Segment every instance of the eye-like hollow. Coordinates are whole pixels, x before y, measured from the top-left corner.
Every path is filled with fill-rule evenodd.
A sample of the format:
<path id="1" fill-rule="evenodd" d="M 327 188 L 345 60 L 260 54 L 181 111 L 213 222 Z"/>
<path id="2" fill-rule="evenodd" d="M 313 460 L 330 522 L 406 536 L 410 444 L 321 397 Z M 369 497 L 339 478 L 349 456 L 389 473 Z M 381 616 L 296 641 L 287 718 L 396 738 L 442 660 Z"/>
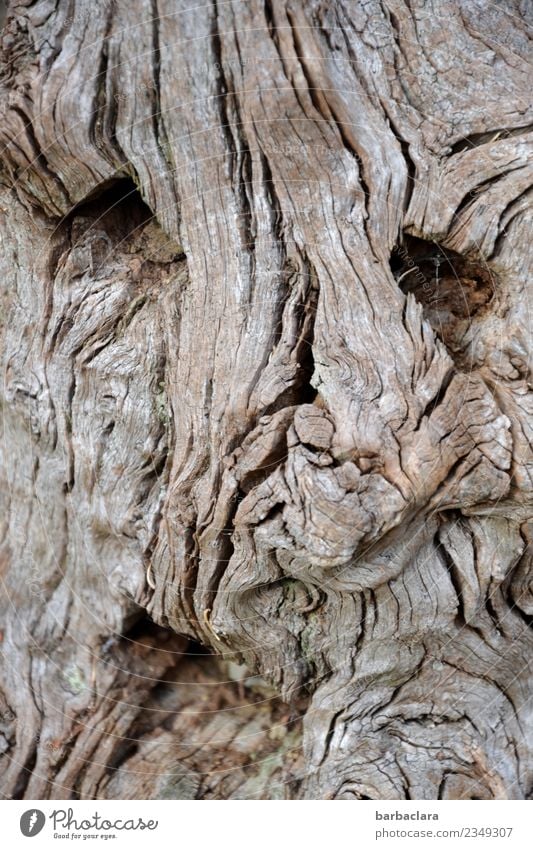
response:
<path id="1" fill-rule="evenodd" d="M 145 224 L 152 220 L 153 216 L 151 210 L 143 200 L 137 187 L 131 178 L 126 177 L 102 184 L 80 203 L 75 206 L 63 221 L 63 225 L 74 225 L 75 237 L 88 229 L 105 231 L 112 243 L 121 243 L 130 236 L 135 236 L 139 234 Z"/>
<path id="2" fill-rule="evenodd" d="M 391 269 L 399 286 L 405 294 L 410 293 L 421 303 L 425 316 L 441 339 L 452 351 L 460 347 L 461 339 L 474 317 L 489 309 L 495 293 L 497 284 L 496 276 L 483 261 L 463 256 L 434 242 L 424 240 L 405 234 L 401 243 L 396 247 L 391 258 Z"/>

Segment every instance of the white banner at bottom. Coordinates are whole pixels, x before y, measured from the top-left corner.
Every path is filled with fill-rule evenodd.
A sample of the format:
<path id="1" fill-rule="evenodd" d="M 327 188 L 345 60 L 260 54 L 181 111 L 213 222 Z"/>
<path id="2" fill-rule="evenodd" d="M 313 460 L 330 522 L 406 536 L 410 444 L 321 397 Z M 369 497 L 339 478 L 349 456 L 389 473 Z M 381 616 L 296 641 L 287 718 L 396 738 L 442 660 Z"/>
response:
<path id="1" fill-rule="evenodd" d="M 35 848 L 77 844 L 103 846 L 157 848 L 174 846 L 180 849 L 275 849 L 322 849 L 329 846 L 342 845 L 344 849 L 365 849 L 370 846 L 419 848 L 432 847 L 523 847 L 531 845 L 531 802 L 520 801 L 358 802 L 304 801 L 300 802 L 218 801 L 197 802 L 191 801 L 6 801 L 0 802 L 2 826 L 2 845 L 8 847 L 31 846 Z"/>

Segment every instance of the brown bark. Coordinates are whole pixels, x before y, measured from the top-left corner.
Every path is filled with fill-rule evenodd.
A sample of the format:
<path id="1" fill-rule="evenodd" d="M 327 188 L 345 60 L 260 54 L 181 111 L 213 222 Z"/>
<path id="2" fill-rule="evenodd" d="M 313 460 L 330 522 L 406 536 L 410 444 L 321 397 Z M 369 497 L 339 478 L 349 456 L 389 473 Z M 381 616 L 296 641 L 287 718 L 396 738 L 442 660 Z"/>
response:
<path id="1" fill-rule="evenodd" d="M 3 360 L 1 466 L 2 668 L 0 732 L 3 796 L 34 798 L 525 798 L 532 792 L 533 748 L 530 735 L 532 570 L 530 553 L 533 477 L 528 285 L 531 134 L 526 4 L 518 0 L 499 5 L 479 0 L 351 0 L 232 0 L 194 9 L 180 0 L 64 2 L 11 2 L 1 32 L 0 120 L 2 213 L 0 348 Z M 187 639 L 211 649 L 218 659 L 188 654 Z"/>

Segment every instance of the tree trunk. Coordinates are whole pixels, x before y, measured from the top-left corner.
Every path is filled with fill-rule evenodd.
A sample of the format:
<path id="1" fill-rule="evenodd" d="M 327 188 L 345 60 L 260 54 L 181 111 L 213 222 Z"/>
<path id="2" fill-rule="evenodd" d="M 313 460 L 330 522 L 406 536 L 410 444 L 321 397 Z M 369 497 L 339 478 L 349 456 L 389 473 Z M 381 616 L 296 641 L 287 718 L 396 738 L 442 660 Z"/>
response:
<path id="1" fill-rule="evenodd" d="M 2 673 L 0 701 L 1 793 L 12 798 L 526 798 L 533 780 L 531 629 L 532 402 L 527 312 L 529 245 L 527 210 L 531 140 L 525 2 L 473 0 L 233 0 L 194 7 L 183 0 L 20 1 L 10 3 L 1 30 L 2 251 L 0 345 L 3 360 L 1 465 Z"/>

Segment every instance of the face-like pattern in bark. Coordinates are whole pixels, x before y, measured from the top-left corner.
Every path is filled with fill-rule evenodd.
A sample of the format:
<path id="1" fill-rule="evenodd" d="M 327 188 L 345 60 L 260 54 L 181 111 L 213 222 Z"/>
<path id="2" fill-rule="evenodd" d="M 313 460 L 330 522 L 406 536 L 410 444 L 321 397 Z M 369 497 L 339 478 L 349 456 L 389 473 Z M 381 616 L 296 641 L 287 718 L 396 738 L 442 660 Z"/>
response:
<path id="1" fill-rule="evenodd" d="M 164 1 L 135 28 L 126 9 L 65 21 L 60 14 L 24 30 L 26 17 L 10 19 L 11 37 L 30 53 L 44 33 L 63 59 L 42 50 L 38 70 L 16 55 L 5 91 L 18 92 L 16 106 L 6 100 L 7 178 L 19 194 L 12 204 L 13 240 L 21 245 L 19 292 L 5 333 L 6 399 L 14 422 L 18 403 L 50 464 L 34 486 L 51 492 L 47 524 L 73 527 L 48 556 L 59 583 L 58 607 L 75 587 L 78 619 L 119 631 L 138 603 L 163 625 L 240 658 L 272 680 L 286 699 L 313 693 L 305 722 L 308 773 L 302 794 L 350 797 L 525 795 L 531 752 L 516 760 L 501 735 L 523 747 L 517 704 L 524 702 L 529 576 L 525 553 L 532 487 L 527 418 L 532 404 L 528 381 L 526 206 L 528 135 L 520 5 L 509 16 L 492 6 L 484 21 L 495 37 L 490 51 L 478 36 L 474 3 L 440 3 L 440 14 L 390 0 L 387 5 L 295 2 L 217 4 L 203 17 Z M 25 548 L 16 531 L 10 544 L 34 557 L 42 531 Z M 94 591 L 105 594 L 96 620 L 86 610 Z M 98 71 L 89 78 L 74 33 Z M 23 97 L 23 82 L 39 95 L 32 108 Z M 40 211 L 30 225 L 22 208 L 32 202 Z M 72 576 L 63 591 L 54 561 Z M 503 26 L 510 44 L 497 40 Z"/>

